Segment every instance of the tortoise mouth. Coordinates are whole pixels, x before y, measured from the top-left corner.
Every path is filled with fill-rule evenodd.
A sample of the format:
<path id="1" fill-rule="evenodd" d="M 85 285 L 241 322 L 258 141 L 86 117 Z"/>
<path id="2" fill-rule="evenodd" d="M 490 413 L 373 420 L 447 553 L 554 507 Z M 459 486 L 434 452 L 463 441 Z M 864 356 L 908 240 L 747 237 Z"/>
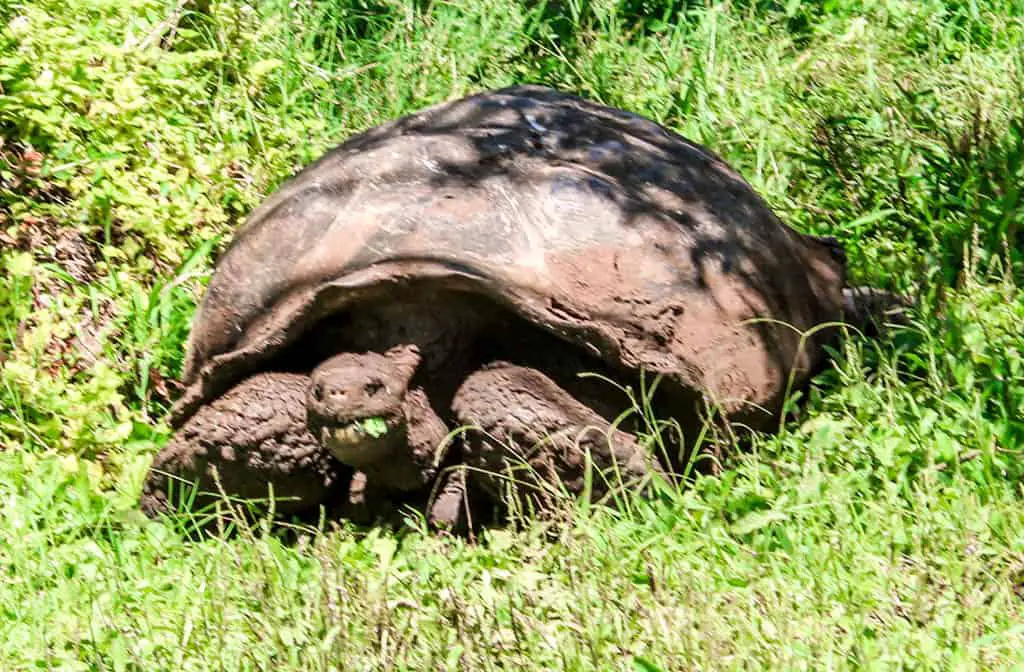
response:
<path id="1" fill-rule="evenodd" d="M 320 426 L 317 437 L 322 445 L 338 460 L 351 466 L 361 467 L 379 462 L 389 457 L 400 425 L 397 418 L 385 418 L 378 415 Z"/>

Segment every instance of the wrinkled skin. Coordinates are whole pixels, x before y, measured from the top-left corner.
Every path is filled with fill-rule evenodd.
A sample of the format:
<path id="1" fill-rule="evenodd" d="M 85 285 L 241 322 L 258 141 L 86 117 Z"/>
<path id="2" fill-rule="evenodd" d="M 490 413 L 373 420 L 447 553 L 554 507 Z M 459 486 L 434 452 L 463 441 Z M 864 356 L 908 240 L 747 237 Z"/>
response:
<path id="1" fill-rule="evenodd" d="M 595 370 L 615 380 L 616 374 L 571 348 L 557 348 L 549 337 L 523 329 L 508 335 L 485 354 L 514 358 L 478 366 L 472 358 L 428 355 L 434 366 L 423 376 L 424 357 L 416 344 L 395 344 L 384 352 L 341 353 L 325 360 L 308 374 L 265 373 L 252 376 L 194 414 L 158 456 L 144 490 L 143 509 L 151 515 L 167 509 L 169 481 L 163 471 L 187 481 L 197 480 L 200 490 L 215 494 L 198 497 L 197 505 L 211 502 L 220 487 L 231 497 L 265 499 L 272 485 L 280 514 L 303 513 L 325 504 L 336 514 L 364 524 L 392 517 L 399 503 L 425 504 L 428 521 L 435 530 L 466 531 L 478 500 L 502 505 L 509 494 L 539 511 L 551 510 L 562 492 L 574 497 L 585 493 L 587 465 L 593 464 L 591 499 L 643 483 L 650 475 L 664 473 L 660 464 L 645 453 L 633 435 L 610 421 L 624 409 L 625 398 L 608 383 L 580 379 L 576 373 Z M 459 378 L 463 378 L 449 400 L 434 385 L 435 399 L 416 381 Z M 874 301 L 890 306 L 891 297 L 860 289 L 849 294 L 850 301 Z M 459 427 L 460 440 L 444 471 L 449 430 Z M 880 311 L 871 304 L 850 304 L 873 316 Z"/>

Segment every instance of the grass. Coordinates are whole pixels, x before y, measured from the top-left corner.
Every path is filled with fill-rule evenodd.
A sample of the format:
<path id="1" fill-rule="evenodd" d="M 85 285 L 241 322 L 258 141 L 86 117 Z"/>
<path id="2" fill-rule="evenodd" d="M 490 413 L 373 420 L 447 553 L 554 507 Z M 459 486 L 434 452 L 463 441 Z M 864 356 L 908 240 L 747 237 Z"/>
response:
<path id="1" fill-rule="evenodd" d="M 211 2 L 180 3 L 160 0 L 12 1 L 0 10 L 0 426 L 0 669 L 128 670 L 177 669 L 625 669 L 985 669 L 1023 666 L 1024 515 L 1020 505 L 1024 425 L 1024 237 L 1024 4 L 1018 0 L 830 0 L 811 2 L 645 0 L 444 2 L 386 0 Z M 485 88 L 527 81 L 556 85 L 651 117 L 713 148 L 742 171 L 789 223 L 803 231 L 834 234 L 848 246 L 854 280 L 914 294 L 913 327 L 878 342 L 851 337 L 778 436 L 756 437 L 750 450 L 730 456 L 723 472 L 624 511 L 578 510 L 553 542 L 541 526 L 491 532 L 477 545 L 429 536 L 414 518 L 402 532 L 299 529 L 287 545 L 270 525 L 243 526 L 232 536 L 191 543 L 182 524 L 147 522 L 134 511 L 149 459 L 170 434 L 166 422 L 192 312 L 218 252 L 248 211 L 292 172 L 348 134 L 428 104 Z"/>

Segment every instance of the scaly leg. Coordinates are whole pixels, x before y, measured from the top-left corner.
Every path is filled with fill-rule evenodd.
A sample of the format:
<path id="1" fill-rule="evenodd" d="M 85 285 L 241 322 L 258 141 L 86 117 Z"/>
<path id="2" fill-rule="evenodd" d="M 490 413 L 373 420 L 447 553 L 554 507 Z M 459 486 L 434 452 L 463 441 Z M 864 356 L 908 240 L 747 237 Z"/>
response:
<path id="1" fill-rule="evenodd" d="M 195 498 L 190 508 L 199 509 L 221 498 L 220 490 L 232 498 L 266 500 L 273 493 L 276 511 L 287 514 L 309 511 L 326 502 L 336 487 L 345 483 L 350 472 L 326 452 L 306 427 L 306 399 L 309 377 L 301 374 L 264 373 L 250 377 L 195 413 L 156 456 L 144 485 L 141 503 L 142 510 L 152 516 L 178 508 L 185 502 L 180 498 L 195 486 Z"/>
<path id="2" fill-rule="evenodd" d="M 492 496 L 499 496 L 508 484 L 521 496 L 525 495 L 543 509 L 551 505 L 557 489 L 563 488 L 571 495 L 581 495 L 585 490 L 588 459 L 593 468 L 591 497 L 596 500 L 611 491 L 637 484 L 650 474 L 661 472 L 661 467 L 639 444 L 633 435 L 614 428 L 597 412 L 571 395 L 538 370 L 497 361 L 469 376 L 455 395 L 453 409 L 460 423 L 469 428 L 465 437 L 465 461 L 474 469 L 470 477 Z"/>

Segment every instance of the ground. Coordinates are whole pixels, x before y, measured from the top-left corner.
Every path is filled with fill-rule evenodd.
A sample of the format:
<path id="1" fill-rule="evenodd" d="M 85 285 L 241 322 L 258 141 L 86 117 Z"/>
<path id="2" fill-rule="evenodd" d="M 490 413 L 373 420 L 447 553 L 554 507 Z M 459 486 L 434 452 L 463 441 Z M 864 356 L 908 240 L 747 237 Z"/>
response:
<path id="1" fill-rule="evenodd" d="M 1020 488 L 1024 401 L 1022 185 L 1024 180 L 1024 4 L 1018 0 L 831 0 L 813 3 L 598 0 L 593 3 L 316 1 L 13 0 L 0 9 L 0 466 L 0 669 L 604 669 L 1008 668 L 1023 663 L 1024 527 Z M 910 293 L 919 301 L 908 328 L 878 342 L 852 336 L 775 437 L 757 437 L 745 452 L 723 450 L 721 469 L 647 502 L 625 500 L 615 511 L 565 502 L 564 526 L 493 530 L 475 544 L 428 535 L 414 516 L 401 531 L 243 523 L 215 538 L 192 541 L 189 521 L 151 522 L 136 511 L 142 480 L 153 454 L 168 440 L 167 407 L 175 397 L 189 320 L 218 254 L 247 213 L 290 174 L 345 136 L 422 106 L 487 88 L 525 82 L 559 86 L 651 117 L 720 152 L 796 229 L 835 236 L 847 246 L 854 281 Z"/>

